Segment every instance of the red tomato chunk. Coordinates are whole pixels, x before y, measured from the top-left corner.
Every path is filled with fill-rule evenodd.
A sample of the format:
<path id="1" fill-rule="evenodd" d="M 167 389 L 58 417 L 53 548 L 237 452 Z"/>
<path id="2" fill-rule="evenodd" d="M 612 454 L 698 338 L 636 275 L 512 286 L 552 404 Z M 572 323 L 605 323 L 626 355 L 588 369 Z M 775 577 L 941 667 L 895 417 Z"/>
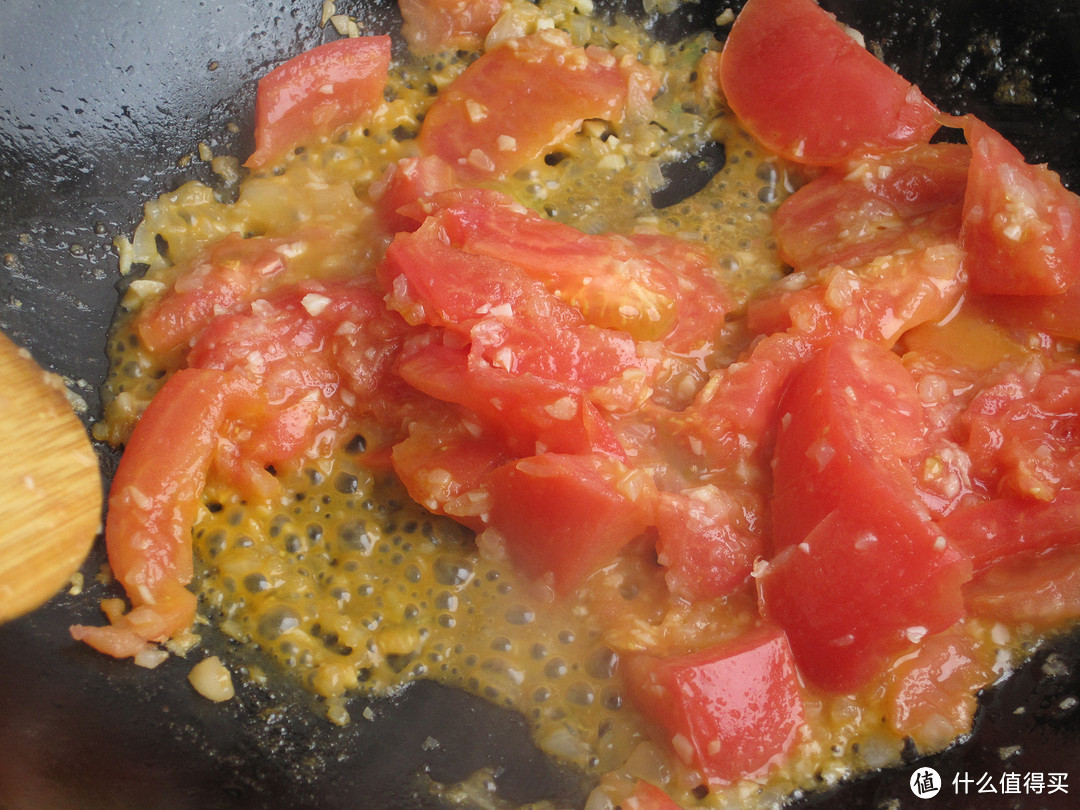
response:
<path id="1" fill-rule="evenodd" d="M 388 35 L 340 39 L 318 46 L 295 57 L 267 74 L 259 82 L 255 112 L 255 150 L 244 165 L 253 169 L 263 168 L 303 141 L 317 134 L 328 135 L 338 128 L 371 113 L 381 102 L 391 55 L 391 41 Z"/>
<path id="2" fill-rule="evenodd" d="M 649 98 L 656 90 L 656 76 L 631 58 L 621 59 L 607 51 L 574 47 L 568 34 L 555 30 L 515 39 L 486 52 L 438 97 L 425 118 L 419 137 L 422 150 L 445 160 L 468 179 L 502 178 L 541 154 L 550 145 L 578 129 L 586 118 L 620 121 L 637 94 Z"/>
<path id="3" fill-rule="evenodd" d="M 741 639 L 688 655 L 663 658 L 646 655 L 629 656 L 625 662 L 629 687 L 637 704 L 653 723 L 664 729 L 676 752 L 688 764 L 700 769 L 709 784 L 724 785 L 745 778 L 761 777 L 793 747 L 805 722 L 801 692 L 792 656 L 783 632 L 771 627 L 751 632 Z"/>
<path id="4" fill-rule="evenodd" d="M 1018 150 L 987 125 L 972 116 L 961 119 L 973 156 L 964 205 L 962 243 L 967 251 L 966 263 L 973 292 L 1009 295 L 1054 295 L 1066 292 L 1080 276 L 1080 200 L 1062 186 L 1059 177 L 1044 166 L 1028 165 Z"/>
<path id="5" fill-rule="evenodd" d="M 794 161 L 814 165 L 834 165 L 855 157 L 894 151 L 929 140 L 938 127 L 935 108 L 918 90 L 863 48 L 833 18 L 812 0 L 750 0 L 736 19 L 724 47 L 720 68 L 720 80 L 727 102 L 755 137 L 779 154 Z"/>

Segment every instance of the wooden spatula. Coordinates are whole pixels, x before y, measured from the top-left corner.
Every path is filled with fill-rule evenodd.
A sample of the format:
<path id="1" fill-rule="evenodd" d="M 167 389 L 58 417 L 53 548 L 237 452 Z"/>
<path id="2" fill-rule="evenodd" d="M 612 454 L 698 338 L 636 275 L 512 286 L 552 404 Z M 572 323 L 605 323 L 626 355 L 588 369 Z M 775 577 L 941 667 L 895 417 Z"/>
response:
<path id="1" fill-rule="evenodd" d="M 61 378 L 42 369 L 29 354 L 0 333 L 0 623 L 39 606 L 64 586 L 83 563 L 101 523 L 102 483 L 97 460 L 85 430 L 66 398 Z"/>

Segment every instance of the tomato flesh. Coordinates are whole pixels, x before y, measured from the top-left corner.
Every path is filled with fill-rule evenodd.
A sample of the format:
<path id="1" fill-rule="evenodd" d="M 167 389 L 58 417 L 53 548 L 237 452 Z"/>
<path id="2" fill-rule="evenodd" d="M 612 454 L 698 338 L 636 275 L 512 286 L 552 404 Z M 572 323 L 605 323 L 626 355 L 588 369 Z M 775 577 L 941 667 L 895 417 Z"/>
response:
<path id="1" fill-rule="evenodd" d="M 625 662 L 628 686 L 636 706 L 665 731 L 682 760 L 699 769 L 710 784 L 722 785 L 763 775 L 789 752 L 805 719 L 800 688 L 794 662 L 784 634 L 775 628 L 765 628 L 732 642 L 683 656 L 661 657 L 646 655 L 629 656 Z"/>
<path id="2" fill-rule="evenodd" d="M 437 155 L 468 179 L 502 178 L 576 130 L 586 118 L 621 120 L 632 93 L 647 85 L 651 96 L 653 77 L 633 60 L 625 64 L 609 52 L 572 46 L 569 36 L 555 30 L 522 37 L 487 51 L 438 96 L 425 118 L 418 141 L 424 153 Z"/>
<path id="3" fill-rule="evenodd" d="M 911 473 L 903 463 L 917 453 L 921 446 L 923 412 L 912 377 L 895 354 L 868 341 L 840 337 L 822 348 L 791 380 L 779 408 L 779 428 L 773 460 L 773 542 L 777 551 L 801 542 L 823 518 L 838 508 L 848 508 L 868 486 L 895 491 L 897 498 L 916 504 Z"/>
<path id="4" fill-rule="evenodd" d="M 622 464 L 602 456 L 579 456 L 547 453 L 514 461 L 495 470 L 487 481 L 492 503 L 488 525 L 495 538 L 520 570 L 562 595 L 577 587 L 652 524 L 653 494 L 640 475 L 634 476 Z M 549 507 L 558 503 L 557 511 Z"/>
<path id="5" fill-rule="evenodd" d="M 964 615 L 960 586 L 971 577 L 971 561 L 954 549 L 920 504 L 905 460 L 919 450 L 923 412 L 911 376 L 894 354 L 870 342 L 838 338 L 796 372 L 783 398 L 774 458 L 773 539 L 777 552 L 758 581 L 763 613 L 786 629 L 801 672 L 818 686 L 838 692 L 862 686 L 890 657 L 925 634 L 942 631 Z"/>
<path id="6" fill-rule="evenodd" d="M 403 19 L 402 35 L 408 44 L 411 51 L 419 55 L 427 55 L 446 50 L 474 49 L 480 46 L 502 11 L 502 0 L 399 0 L 398 7 Z"/>
<path id="7" fill-rule="evenodd" d="M 1040 501 L 1010 497 L 999 498 L 957 509 L 938 522 L 942 530 L 948 534 L 955 546 L 971 556 L 976 572 L 983 571 L 1002 559 L 1024 552 L 1043 552 L 1056 547 L 1068 545 L 1080 545 L 1080 492 L 1060 492 L 1052 501 Z"/>
<path id="8" fill-rule="evenodd" d="M 325 135 L 372 112 L 381 103 L 391 55 L 391 40 L 389 35 L 341 39 L 323 44 L 302 53 L 265 75 L 259 82 L 255 108 L 255 150 L 245 163 L 248 168 L 261 169 L 304 141 L 318 135 Z"/>
<path id="9" fill-rule="evenodd" d="M 962 243 L 968 253 L 964 264 L 969 272 L 971 289 L 979 293 L 1009 295 L 1054 295 L 1066 292 L 1080 276 L 1080 200 L 1063 187 L 1058 176 L 1046 167 L 1028 165 L 1020 152 L 996 131 L 972 116 L 966 116 L 961 122 L 973 155 L 964 204 Z"/>
<path id="10" fill-rule="evenodd" d="M 834 165 L 859 156 L 886 153 L 929 140 L 938 127 L 935 107 L 913 86 L 859 45 L 833 18 L 812 0 L 750 0 L 738 15 L 725 43 L 720 66 L 720 81 L 726 99 L 745 126 L 760 141 L 785 158 L 812 165 Z"/>

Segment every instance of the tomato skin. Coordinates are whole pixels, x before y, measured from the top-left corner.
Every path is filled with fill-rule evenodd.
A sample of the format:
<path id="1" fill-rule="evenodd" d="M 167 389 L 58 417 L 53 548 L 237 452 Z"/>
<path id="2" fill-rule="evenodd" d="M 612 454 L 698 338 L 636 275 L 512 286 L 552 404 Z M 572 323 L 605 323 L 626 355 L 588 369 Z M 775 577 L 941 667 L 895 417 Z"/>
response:
<path id="1" fill-rule="evenodd" d="M 196 596 L 184 587 L 193 576 L 191 529 L 199 506 L 199 498 L 219 442 L 219 432 L 228 419 L 256 415 L 262 410 L 256 385 L 243 373 L 211 370 L 183 369 L 170 378 L 139 419 L 119 463 L 111 485 L 105 529 L 106 546 L 112 571 L 127 593 L 133 609 L 125 615 L 113 614 L 111 624 L 106 628 L 73 627 L 73 636 L 108 654 L 129 656 L 190 626 L 195 618 Z"/>
<path id="2" fill-rule="evenodd" d="M 964 205 L 964 221 L 961 243 L 969 255 L 964 263 L 969 275 L 971 289 L 977 293 L 1007 295 L 1054 295 L 1067 292 L 1080 276 L 1080 198 L 1065 189 L 1057 175 L 1046 167 L 1027 164 L 1019 151 L 997 132 L 973 116 L 960 119 L 973 155 Z"/>
<path id="3" fill-rule="evenodd" d="M 429 55 L 444 50 L 468 50 L 478 48 L 502 11 L 502 0 L 399 0 L 398 5 L 403 21 L 402 34 L 412 52 L 418 55 Z"/>
<path id="4" fill-rule="evenodd" d="M 516 567 L 532 579 L 548 585 L 557 596 L 567 594 L 613 558 L 615 554 L 643 533 L 653 522 L 655 494 L 647 478 L 612 459 L 596 455 L 588 456 L 547 453 L 513 461 L 493 471 L 487 480 L 492 504 L 487 526 L 493 534 L 481 543 L 498 543 Z"/>
<path id="5" fill-rule="evenodd" d="M 1000 560 L 1025 552 L 1042 552 L 1062 545 L 1080 545 L 1080 492 L 1062 491 L 1051 501 L 1047 502 L 1011 497 L 996 498 L 969 506 L 962 506 L 937 522 L 950 538 L 954 545 L 972 558 L 976 573 L 981 573 Z"/>
<path id="6" fill-rule="evenodd" d="M 787 159 L 811 165 L 834 165 L 859 156 L 892 152 L 917 143 L 927 143 L 938 127 L 935 107 L 914 87 L 854 41 L 814 0 L 749 0 L 736 19 L 725 43 L 720 65 L 720 82 L 728 103 L 753 136 Z"/>
<path id="7" fill-rule="evenodd" d="M 317 46 L 294 57 L 265 75 L 259 82 L 255 108 L 255 150 L 244 165 L 252 169 L 261 169 L 303 141 L 319 134 L 329 134 L 339 127 L 375 110 L 381 102 L 391 56 L 391 40 L 388 35 L 340 39 Z"/>
<path id="8" fill-rule="evenodd" d="M 650 96 L 655 88 L 655 77 L 636 62 L 624 62 L 602 49 L 573 47 L 569 35 L 553 30 L 517 38 L 487 51 L 441 92 L 426 115 L 418 138 L 422 153 L 438 155 L 468 180 L 505 177 L 526 163 L 542 155 L 545 149 L 575 131 L 586 118 L 620 121 L 634 93 L 644 86 Z"/>
<path id="9" fill-rule="evenodd" d="M 628 689 L 636 706 L 674 742 L 676 752 L 686 763 L 699 769 L 710 785 L 726 785 L 745 778 L 755 779 L 780 762 L 793 745 L 805 719 L 800 688 L 792 655 L 783 631 L 766 626 L 727 643 L 687 655 L 664 658 L 643 654 L 625 656 L 623 665 Z"/>

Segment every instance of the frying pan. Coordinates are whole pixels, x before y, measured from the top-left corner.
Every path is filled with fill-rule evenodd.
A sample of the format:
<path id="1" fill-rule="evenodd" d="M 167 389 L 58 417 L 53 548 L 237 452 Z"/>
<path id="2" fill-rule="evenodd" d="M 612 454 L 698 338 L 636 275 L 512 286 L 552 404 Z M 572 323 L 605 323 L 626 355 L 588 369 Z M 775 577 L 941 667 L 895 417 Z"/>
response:
<path id="1" fill-rule="evenodd" d="M 258 687 L 239 677 L 237 699 L 217 706 L 196 695 L 185 680 L 193 661 L 172 658 L 153 672 L 108 659 L 69 639 L 68 624 L 99 621 L 97 603 L 107 590 L 93 579 L 105 556 L 99 547 L 84 568 L 84 592 L 63 593 L 30 615 L 0 627 L 0 806 L 3 810 L 249 808 L 404 810 L 448 807 L 431 784 L 457 782 L 482 767 L 489 768 L 506 807 L 547 799 L 558 807 L 581 807 L 592 785 L 582 775 L 543 756 L 532 744 L 522 718 L 452 689 L 420 682 L 387 699 L 353 701 L 351 726 L 339 729 L 321 718 L 286 678 Z M 287 57 L 335 35 L 318 27 L 319 3 L 135 0 L 4 0 L 0 13 L 0 327 L 84 397 L 88 424 L 100 413 L 96 389 L 106 372 L 105 341 L 120 285 L 112 238 L 132 232 L 144 202 L 207 169 L 198 159 L 185 169 L 179 160 L 205 142 L 217 154 L 248 155 L 252 146 L 250 124 L 255 78 Z M 863 32 L 871 46 L 948 112 L 972 111 L 996 126 L 1034 162 L 1049 162 L 1073 189 L 1080 189 L 1080 12 L 1073 0 L 826 0 L 823 5 Z M 1014 676 L 985 694 L 973 736 L 941 754 L 793 799 L 793 808 L 1055 808 L 1076 806 L 1080 794 L 1080 636 L 1057 638 Z M 670 39 L 709 26 L 727 3 L 701 0 L 655 22 L 655 33 Z M 399 21 L 394 3 L 338 1 L 338 11 L 353 15 L 373 32 L 396 30 Z M 1067 793 L 1003 794 L 1000 779 L 1005 774 L 1066 774 Z M 936 767 L 947 783 L 937 798 L 915 799 L 907 783 L 918 764 Z M 209 631 L 204 646 L 237 668 L 271 665 Z M 998 782 L 998 793 L 957 792 L 952 777 L 976 779 L 986 774 Z M 117 461 L 112 450 L 99 448 L 106 479 Z M 696 178 L 675 171 L 671 188 L 691 187 Z"/>

